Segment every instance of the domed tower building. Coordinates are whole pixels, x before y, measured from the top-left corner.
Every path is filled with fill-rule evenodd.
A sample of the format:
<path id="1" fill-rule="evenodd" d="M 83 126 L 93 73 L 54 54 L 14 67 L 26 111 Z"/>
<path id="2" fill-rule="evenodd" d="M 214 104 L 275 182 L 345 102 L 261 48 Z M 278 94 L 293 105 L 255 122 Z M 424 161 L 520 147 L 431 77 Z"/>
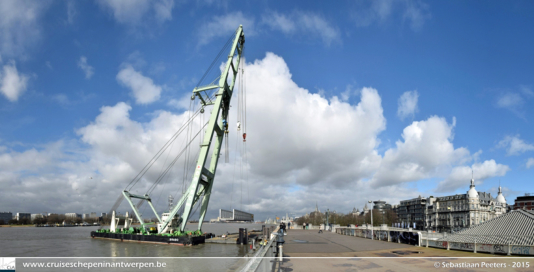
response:
<path id="1" fill-rule="evenodd" d="M 499 187 L 498 195 L 497 197 L 494 206 L 494 216 L 498 216 L 502 214 L 506 213 L 507 209 L 507 205 L 506 200 L 502 193 L 502 189 L 500 185 Z"/>
<path id="2" fill-rule="evenodd" d="M 507 204 L 502 192 L 500 185 L 497 197 L 493 198 L 490 193 L 482 192 L 478 192 L 475 187 L 474 179 L 471 179 L 470 189 L 464 194 L 459 194 L 440 197 L 436 198 L 435 203 L 427 206 L 428 229 L 440 232 L 455 232 L 485 222 L 501 215 L 507 212 Z"/>
<path id="3" fill-rule="evenodd" d="M 367 205 L 367 202 L 364 206 L 362 213 L 363 217 L 364 216 L 368 213 L 369 213 L 369 209 Z"/>
<path id="4" fill-rule="evenodd" d="M 475 188 L 474 180 L 472 177 L 470 188 L 467 192 L 467 197 L 469 214 L 467 215 L 468 217 L 466 221 L 469 222 L 469 226 L 474 225 L 479 223 L 479 213 L 480 203 L 479 194 Z"/>

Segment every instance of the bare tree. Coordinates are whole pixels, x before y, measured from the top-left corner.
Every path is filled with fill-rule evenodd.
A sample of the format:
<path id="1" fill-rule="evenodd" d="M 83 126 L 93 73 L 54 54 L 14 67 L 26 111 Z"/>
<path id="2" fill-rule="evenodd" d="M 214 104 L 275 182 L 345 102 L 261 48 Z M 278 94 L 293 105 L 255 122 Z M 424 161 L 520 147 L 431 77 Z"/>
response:
<path id="1" fill-rule="evenodd" d="M 50 224 L 54 224 L 59 223 L 59 219 L 58 214 L 50 214 L 47 219 L 47 223 Z"/>

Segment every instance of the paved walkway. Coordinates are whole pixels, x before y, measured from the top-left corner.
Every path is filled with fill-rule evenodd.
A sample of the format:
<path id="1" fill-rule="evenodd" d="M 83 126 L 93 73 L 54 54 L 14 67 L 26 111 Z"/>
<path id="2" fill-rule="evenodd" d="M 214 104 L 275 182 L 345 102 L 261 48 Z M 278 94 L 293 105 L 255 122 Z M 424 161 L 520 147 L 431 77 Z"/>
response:
<path id="1" fill-rule="evenodd" d="M 534 258 L 518 257 L 508 257 L 503 255 L 477 254 L 471 252 L 421 247 L 349 236 L 341 235 L 329 232 L 320 233 L 316 230 L 289 230 L 288 235 L 284 237 L 286 241 L 283 248 L 284 260 L 273 267 L 272 271 L 342 271 L 346 272 L 353 271 L 433 271 L 437 270 L 454 271 L 532 271 L 534 264 Z M 514 262 L 529 263 L 529 267 L 513 267 Z"/>
<path id="2" fill-rule="evenodd" d="M 318 230 L 289 230 L 287 236 L 285 236 L 284 253 L 293 256 L 340 256 L 340 253 L 353 253 L 365 251 L 388 250 L 392 250 L 414 248 L 410 245 L 402 244 L 352 237 L 341 235 L 335 233 L 329 232 L 318 233 Z M 359 254 L 348 254 L 352 256 L 356 256 Z"/>

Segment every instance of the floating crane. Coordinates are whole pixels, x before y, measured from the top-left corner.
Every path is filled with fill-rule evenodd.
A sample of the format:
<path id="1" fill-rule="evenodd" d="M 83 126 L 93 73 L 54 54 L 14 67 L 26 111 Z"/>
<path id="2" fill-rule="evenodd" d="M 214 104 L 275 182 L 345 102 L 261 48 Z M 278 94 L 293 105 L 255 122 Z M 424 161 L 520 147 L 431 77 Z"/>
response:
<path id="1" fill-rule="evenodd" d="M 202 224 L 206 214 L 210 198 L 224 135 L 228 132 L 228 113 L 240 62 L 245 42 L 245 38 L 242 25 L 240 25 L 236 32 L 234 40 L 224 70 L 221 75 L 218 84 L 212 84 L 201 87 L 196 87 L 193 91 L 193 98 L 198 96 L 203 107 L 213 105 L 213 109 L 206 130 L 204 140 L 200 148 L 200 153 L 192 180 L 186 192 L 181 198 L 175 207 L 169 213 L 165 221 L 160 219 L 155 210 L 148 195 L 142 196 L 132 194 L 126 190 L 122 193 L 128 201 L 134 212 L 139 222 L 144 222 L 136 206 L 131 200 L 132 198 L 143 199 L 147 201 L 162 224 L 157 233 L 163 233 L 183 205 L 184 210 L 181 216 L 180 232 L 184 232 L 188 220 L 194 205 L 203 197 L 200 209 L 200 214 L 198 230 L 201 230 Z M 211 100 L 206 91 L 218 88 L 215 101 Z M 212 146 L 210 166 L 206 169 L 206 163 L 210 150 Z M 231 72 L 232 76 L 229 85 L 228 77 Z M 214 134 L 216 134 L 213 143 L 212 140 Z"/>
<path id="2" fill-rule="evenodd" d="M 139 208 L 143 202 L 148 202 L 157 219 L 157 234 L 162 234 L 168 236 L 183 235 L 194 206 L 200 201 L 200 213 L 197 233 L 201 233 L 202 224 L 207 211 L 224 137 L 228 135 L 228 117 L 231 100 L 243 55 L 245 40 L 242 24 L 240 25 L 234 35 L 224 69 L 218 78 L 208 85 L 194 87 L 191 100 L 199 99 L 201 106 L 200 113 L 204 113 L 204 107 L 213 106 L 208 123 L 200 130 L 205 129 L 205 133 L 201 144 L 198 158 L 191 183 L 176 205 L 172 207 L 160 217 L 156 211 L 148 191 L 145 195 L 134 194 L 130 192 L 132 187 L 137 183 L 155 161 L 169 145 L 169 141 L 154 157 L 126 188 L 115 204 L 112 213 L 125 197 L 141 226 L 137 231 L 130 227 L 129 234 L 136 234 L 143 235 L 156 234 L 153 229 L 149 230 L 146 226 L 155 223 L 145 223 Z M 99 234 L 111 233 L 108 229 L 95 232 L 92 236 L 111 238 Z M 247 135 L 243 129 L 243 141 Z M 139 203 L 134 204 L 134 199 L 139 199 Z M 178 215 L 179 209 L 183 209 L 183 213 Z M 192 117 L 184 126 L 192 122 Z M 212 157 L 208 166 L 208 156 Z M 177 159 L 167 168 L 167 172 Z M 210 96 L 208 91 L 215 92 Z M 184 131 L 182 126 L 179 131 Z M 214 66 L 215 60 L 210 67 Z M 218 79 L 218 83 L 214 82 Z M 134 238 L 138 240 L 142 238 Z"/>

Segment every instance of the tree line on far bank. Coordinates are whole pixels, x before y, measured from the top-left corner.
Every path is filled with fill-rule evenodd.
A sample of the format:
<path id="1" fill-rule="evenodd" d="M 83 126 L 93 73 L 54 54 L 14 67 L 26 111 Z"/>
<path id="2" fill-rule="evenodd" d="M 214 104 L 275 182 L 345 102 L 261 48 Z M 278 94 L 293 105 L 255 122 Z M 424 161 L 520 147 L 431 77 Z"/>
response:
<path id="1" fill-rule="evenodd" d="M 50 216 L 44 217 L 36 218 L 32 220 L 28 218 L 23 218 L 19 220 L 15 219 L 12 219 L 7 222 L 0 219 L 0 225 L 25 225 L 34 224 L 41 225 L 50 224 L 48 225 L 56 224 L 60 224 L 64 223 L 73 225 L 76 224 L 80 224 L 84 222 L 91 224 L 96 222 L 105 223 L 107 218 L 101 219 L 103 218 L 88 218 L 84 219 L 77 217 L 67 217 L 63 214 L 51 214 Z"/>
<path id="2" fill-rule="evenodd" d="M 329 224 L 338 224 L 342 226 L 347 226 L 352 224 L 359 226 L 365 224 L 371 224 L 371 211 L 365 215 L 356 215 L 351 213 L 347 214 L 330 212 L 328 218 Z M 385 210 L 383 214 L 380 210 L 374 209 L 373 212 L 373 226 L 379 226 L 382 224 L 386 224 L 390 227 L 392 223 L 398 222 L 398 218 L 395 212 L 391 210 Z M 326 223 L 326 216 L 324 213 L 320 213 L 312 212 L 309 216 L 305 216 L 299 217 L 296 221 L 297 225 L 302 225 L 305 223 L 314 225 L 318 225 Z"/>

